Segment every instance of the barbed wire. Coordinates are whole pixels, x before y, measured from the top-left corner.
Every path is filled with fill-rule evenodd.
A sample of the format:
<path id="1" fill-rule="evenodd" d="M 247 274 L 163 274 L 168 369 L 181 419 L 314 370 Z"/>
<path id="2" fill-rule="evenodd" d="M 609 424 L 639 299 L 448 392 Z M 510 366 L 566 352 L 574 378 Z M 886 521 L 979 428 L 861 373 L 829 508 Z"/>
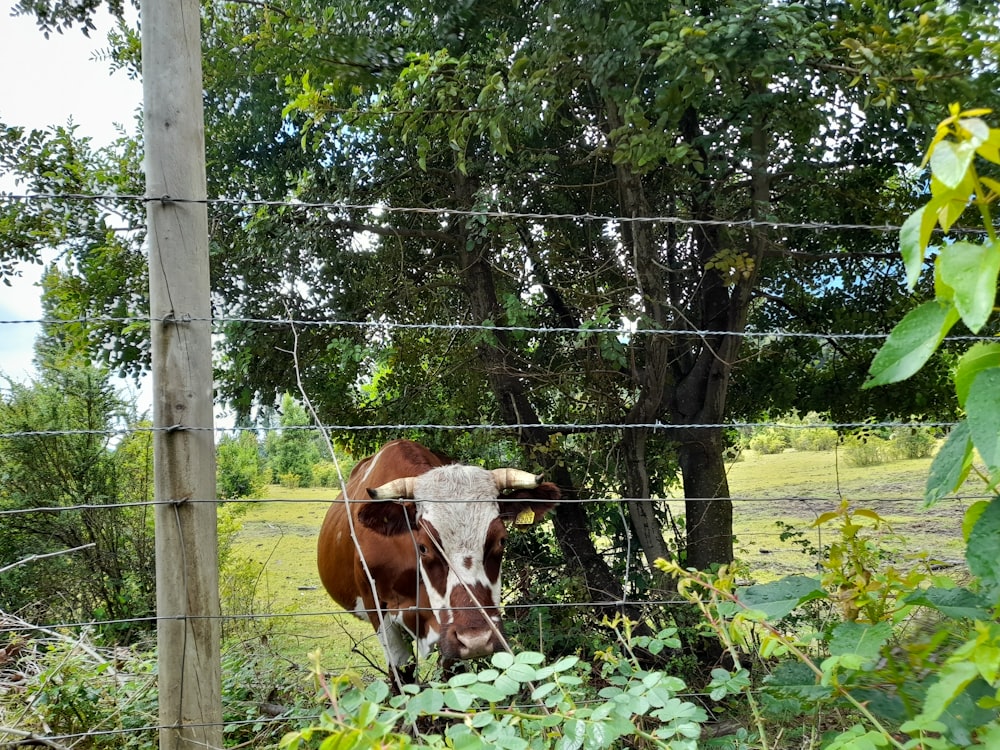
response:
<path id="1" fill-rule="evenodd" d="M 351 504 L 364 504 L 373 501 L 360 499 L 338 500 L 334 495 L 340 489 L 331 487 L 329 497 L 307 499 L 303 498 L 268 498 L 264 499 L 244 498 L 216 498 L 204 499 L 192 498 L 100 503 L 79 503 L 55 506 L 51 505 L 0 509 L 0 518 L 40 513 L 45 514 L 165 506 L 184 504 L 250 505 L 255 504 L 319 504 L 328 505 L 333 501 Z M 558 503 L 566 505 L 584 505 L 595 504 L 620 505 L 636 502 L 673 503 L 709 503 L 727 500 L 737 504 L 760 503 L 838 503 L 843 499 L 840 494 L 832 493 L 823 495 L 736 495 L 729 497 L 654 497 L 648 498 L 614 497 L 563 498 Z M 897 504 L 926 502 L 924 498 L 915 496 L 881 497 L 855 494 L 852 499 L 859 501 Z M 989 494 L 972 493 L 947 495 L 938 499 L 936 503 L 988 500 L 995 496 Z M 487 499 L 467 500 L 424 498 L 420 502 L 445 504 L 462 503 L 487 503 L 496 501 Z"/>
<path id="2" fill-rule="evenodd" d="M 590 432 L 616 430 L 680 431 L 701 430 L 751 430 L 759 428 L 775 428 L 795 430 L 829 429 L 842 430 L 913 428 L 952 429 L 958 422 L 872 421 L 813 423 L 805 424 L 774 422 L 746 422 L 675 424 L 659 422 L 647 423 L 516 423 L 507 424 L 487 423 L 452 424 L 410 423 L 361 425 L 333 424 L 316 425 L 210 426 L 193 426 L 178 424 L 162 427 L 139 425 L 117 428 L 95 429 L 32 430 L 0 432 L 0 441 L 36 437 L 73 436 L 121 436 L 138 433 L 171 433 L 180 431 L 228 433 L 251 432 L 255 433 L 319 431 L 336 432 L 409 431 L 454 431 L 515 432 L 526 429 L 541 429 L 553 432 Z"/>
<path id="3" fill-rule="evenodd" d="M 658 223 L 697 227 L 732 227 L 806 230 L 811 231 L 871 231 L 885 233 L 895 233 L 901 231 L 902 225 L 888 224 L 802 222 L 765 219 L 697 219 L 675 215 L 633 216 L 607 214 L 527 212 L 498 209 L 465 209 L 406 206 L 391 206 L 383 204 L 355 204 L 332 201 L 314 201 L 254 199 L 218 197 L 194 198 L 169 196 L 148 196 L 136 194 L 36 193 L 0 193 L 0 199 L 24 201 L 43 200 L 108 201 L 114 200 L 145 203 L 220 205 L 254 208 L 267 207 L 300 210 L 331 210 L 385 214 L 404 214 L 472 218 L 514 219 L 540 221 L 557 221 L 561 220 L 631 224 Z M 980 227 L 951 227 L 949 232 L 961 234 L 986 235 L 986 230 Z"/>
<path id="4" fill-rule="evenodd" d="M 0 193 L 0 200 L 21 202 L 40 201 L 111 201 L 147 203 L 152 202 L 214 206 L 220 205 L 253 208 L 267 207 L 309 211 L 319 210 L 387 214 L 406 214 L 448 217 L 505 219 L 510 220 L 608 222 L 630 224 L 649 223 L 670 224 L 695 227 L 729 227 L 782 229 L 816 231 L 870 231 L 884 233 L 900 232 L 901 225 L 887 224 L 804 222 L 763 219 L 697 219 L 675 215 L 631 216 L 606 214 L 525 212 L 496 209 L 462 209 L 407 206 L 390 206 L 382 204 L 354 204 L 342 202 L 254 199 L 217 197 L 195 198 L 171 196 L 151 196 L 123 193 L 92 194 L 88 193 Z M 955 227 L 950 230 L 955 233 L 985 235 L 985 229 Z"/>

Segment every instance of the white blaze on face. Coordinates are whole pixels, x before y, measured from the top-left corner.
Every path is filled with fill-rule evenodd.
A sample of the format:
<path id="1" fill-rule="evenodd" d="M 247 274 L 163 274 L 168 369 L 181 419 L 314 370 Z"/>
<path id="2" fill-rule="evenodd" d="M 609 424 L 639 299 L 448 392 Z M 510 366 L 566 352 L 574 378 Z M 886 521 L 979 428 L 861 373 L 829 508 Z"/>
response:
<path id="1" fill-rule="evenodd" d="M 440 546 L 438 554 L 444 553 L 447 560 L 447 580 L 443 596 L 425 575 L 430 603 L 442 624 L 452 624 L 454 616 L 448 608 L 453 590 L 466 586 L 472 590 L 489 590 L 492 600 L 479 602 L 485 606 L 494 606 L 499 601 L 500 581 L 489 581 L 484 564 L 484 550 L 490 525 L 499 516 L 498 491 L 492 473 L 480 468 L 461 465 L 449 465 L 429 471 L 417 478 L 414 493 L 418 506 L 418 519 L 428 522 L 438 534 Z"/>

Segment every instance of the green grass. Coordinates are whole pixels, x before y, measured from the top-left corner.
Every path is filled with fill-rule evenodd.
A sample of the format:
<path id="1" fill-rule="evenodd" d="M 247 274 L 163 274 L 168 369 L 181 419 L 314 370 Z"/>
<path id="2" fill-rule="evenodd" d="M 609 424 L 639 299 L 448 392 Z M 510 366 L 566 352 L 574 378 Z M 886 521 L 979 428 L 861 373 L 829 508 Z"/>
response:
<path id="1" fill-rule="evenodd" d="M 278 650 L 303 663 L 307 653 L 318 648 L 324 652 L 324 667 L 335 670 L 346 665 L 363 665 L 366 659 L 352 651 L 360 643 L 364 652 L 378 664 L 382 658 L 371 626 L 344 612 L 330 599 L 319 580 L 316 565 L 316 539 L 326 511 L 336 493 L 328 488 L 305 488 L 289 489 L 273 485 L 268 488 L 263 502 L 252 503 L 240 520 L 242 526 L 236 537 L 233 549 L 246 578 L 252 576 L 251 591 L 240 599 L 239 611 L 249 614 L 278 614 L 282 617 L 266 619 L 254 624 L 268 629 L 268 640 Z"/>
<path id="2" fill-rule="evenodd" d="M 793 525 L 813 546 L 820 547 L 832 541 L 835 529 L 810 527 L 818 515 L 835 509 L 843 498 L 855 506 L 873 509 L 891 524 L 891 533 L 880 538 L 880 544 L 898 553 L 898 564 L 906 564 L 907 555 L 921 554 L 959 566 L 964 557 L 960 522 L 969 501 L 944 501 L 931 509 L 924 508 L 921 498 L 931 459 L 902 460 L 871 467 L 850 467 L 837 452 L 790 452 L 759 456 L 748 450 L 744 459 L 731 465 L 729 472 L 730 491 L 734 499 L 734 526 L 738 559 L 746 563 L 754 580 L 765 581 L 793 573 L 815 574 L 817 560 L 802 553 L 792 540 L 779 539 L 778 519 Z M 346 664 L 363 665 L 366 659 L 352 652 L 359 641 L 371 660 L 381 665 L 380 651 L 368 624 L 341 613 L 320 585 L 315 565 L 315 543 L 322 520 L 335 492 L 326 488 L 288 489 L 271 485 L 264 502 L 249 505 L 234 547 L 253 583 L 235 612 L 283 615 L 253 624 L 269 628 L 268 639 L 297 662 L 304 663 L 307 652 L 322 647 L 325 667 L 333 669 Z M 671 503 L 675 512 L 683 513 L 683 502 Z M 970 480 L 970 495 L 981 489 Z"/>
<path id="3" fill-rule="evenodd" d="M 883 535 L 879 543 L 899 554 L 897 564 L 906 564 L 907 558 L 924 555 L 948 565 L 961 563 L 963 558 L 962 519 L 969 500 L 945 500 L 931 509 L 925 508 L 921 498 L 931 462 L 930 458 L 894 461 L 875 466 L 861 467 L 849 466 L 838 451 L 814 452 L 787 452 L 771 455 L 757 455 L 747 450 L 745 459 L 732 464 L 729 469 L 730 492 L 734 499 L 734 527 L 739 558 L 747 562 L 754 577 L 763 580 L 792 573 L 808 573 L 815 569 L 816 560 L 808 557 L 790 540 L 781 540 L 777 520 L 793 525 L 817 548 L 831 541 L 834 529 L 826 525 L 820 529 L 810 526 L 821 514 L 835 510 L 843 499 L 855 507 L 873 509 L 890 524 L 891 532 Z M 971 480 L 967 495 L 982 490 Z"/>

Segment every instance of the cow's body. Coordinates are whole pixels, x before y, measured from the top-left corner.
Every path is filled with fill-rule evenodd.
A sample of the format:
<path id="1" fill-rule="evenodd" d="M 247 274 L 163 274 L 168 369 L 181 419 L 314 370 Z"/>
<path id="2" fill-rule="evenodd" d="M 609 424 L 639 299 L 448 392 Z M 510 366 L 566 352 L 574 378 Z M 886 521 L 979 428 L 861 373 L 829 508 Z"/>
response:
<path id="1" fill-rule="evenodd" d="M 492 653 L 503 645 L 499 607 L 501 558 L 507 533 L 505 522 L 516 518 L 518 524 L 540 520 L 560 496 L 557 488 L 519 471 L 533 488 L 504 493 L 496 472 L 456 463 L 411 441 L 400 440 L 387 443 L 377 454 L 358 463 L 346 484 L 346 503 L 342 494 L 328 509 L 318 540 L 318 568 L 324 587 L 338 604 L 373 623 L 391 669 L 412 680 L 410 638 L 416 641 L 420 655 L 426 655 L 437 643 L 444 664 Z M 413 497 L 412 501 L 370 500 L 370 492 L 383 497 Z"/>

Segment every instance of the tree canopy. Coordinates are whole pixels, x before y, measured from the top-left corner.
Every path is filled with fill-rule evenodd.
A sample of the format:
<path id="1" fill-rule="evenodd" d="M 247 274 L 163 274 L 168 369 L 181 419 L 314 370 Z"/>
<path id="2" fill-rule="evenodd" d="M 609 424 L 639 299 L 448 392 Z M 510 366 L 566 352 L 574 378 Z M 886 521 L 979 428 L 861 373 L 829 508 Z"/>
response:
<path id="1" fill-rule="evenodd" d="M 726 420 L 796 406 L 851 417 L 947 414 L 955 405 L 912 386 L 857 393 L 875 345 L 865 340 L 743 336 L 758 331 L 883 333 L 914 301 L 892 270 L 893 234 L 849 227 L 899 223 L 917 201 L 921 176 L 905 167 L 917 161 L 930 126 L 954 99 L 989 105 L 996 97 L 996 3 L 970 2 L 543 2 L 319 3 L 291 0 L 277 4 L 206 3 L 204 65 L 209 194 L 228 200 L 211 208 L 213 287 L 220 324 L 218 395 L 245 416 L 302 383 L 325 423 L 345 425 L 510 425 L 508 431 L 412 431 L 434 447 L 465 457 L 514 459 L 539 465 L 573 497 L 624 497 L 645 561 L 674 554 L 663 539 L 663 507 L 652 501 L 680 478 L 686 499 L 686 563 L 700 568 L 732 558 L 732 516 L 723 458 Z M 82 235 L 69 226 L 38 241 L 29 230 L 50 208 L 6 205 L 4 220 L 22 253 L 56 242 L 78 242 L 74 257 L 46 289 L 68 319 L 140 307 L 141 232 Z M 138 178 L 137 151 L 69 155 L 73 134 L 30 134 L 8 127 L 9 165 L 37 187 L 56 174 L 77 190 Z M 598 505 L 563 504 L 556 517 L 557 535 L 570 558 L 580 560 L 593 591 L 621 590 L 589 540 L 592 523 L 617 523 Z M 98 321 L 80 332 L 81 343 L 113 337 L 109 357 L 122 368 L 143 366 L 142 325 Z M 387 428 L 341 435 L 359 453 L 396 432 Z M 135 64 L 137 41 L 125 33 L 118 39 L 121 64 Z M 924 374 L 930 385 L 944 389 L 943 365 Z M 64 158 L 45 170 L 42 159 L 54 149 Z"/>

